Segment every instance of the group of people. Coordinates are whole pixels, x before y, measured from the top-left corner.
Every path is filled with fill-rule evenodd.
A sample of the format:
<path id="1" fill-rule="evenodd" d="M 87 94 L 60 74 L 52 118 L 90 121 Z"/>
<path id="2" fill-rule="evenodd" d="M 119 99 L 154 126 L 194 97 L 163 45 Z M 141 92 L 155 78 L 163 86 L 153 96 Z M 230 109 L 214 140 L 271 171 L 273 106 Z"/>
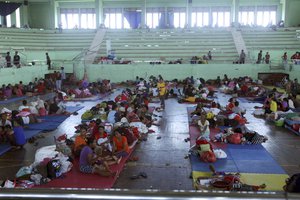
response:
<path id="1" fill-rule="evenodd" d="M 18 51 L 15 51 L 15 55 L 13 57 L 13 61 L 11 58 L 10 52 L 7 52 L 6 55 L 5 59 L 6 61 L 6 67 L 10 68 L 8 67 L 16 66 L 18 69 L 21 65 L 20 60 L 20 56 L 18 55 Z"/>
<path id="2" fill-rule="evenodd" d="M 15 97 L 29 96 L 33 96 L 35 94 L 43 94 L 47 91 L 46 90 L 51 88 L 51 85 L 50 85 L 48 80 L 46 79 L 41 79 L 35 78 L 35 80 L 31 82 L 30 82 L 26 85 L 21 81 L 17 84 L 11 85 L 13 84 L 6 84 L 8 85 L 3 84 L 0 90 L 0 100 L 6 100 Z"/>
<path id="3" fill-rule="evenodd" d="M 9 51 L 8 53 L 7 51 L 5 58 L 6 63 L 6 67 L 9 68 L 15 66 L 18 68 L 22 67 L 21 66 L 21 58 L 18 52 L 19 51 L 15 51 L 15 53 L 13 57 L 13 61 L 11 56 Z M 51 60 L 49 55 L 48 52 L 45 53 L 46 57 L 46 63 L 48 67 L 48 69 L 51 69 Z"/>
<path id="4" fill-rule="evenodd" d="M 157 125 L 158 116 L 149 110 L 149 99 L 154 97 L 161 97 L 161 109 L 164 109 L 164 100 L 166 93 L 165 83 L 160 75 L 159 79 L 153 76 L 149 78 L 149 82 L 141 78 L 137 77 L 137 81 L 134 83 L 135 89 L 126 88 L 112 101 L 102 101 L 84 113 L 88 112 L 93 114 L 90 121 L 84 122 L 76 127 L 78 133 L 75 138 L 73 149 L 74 155 L 80 158 L 79 168 L 82 173 L 94 173 L 103 176 L 113 176 L 116 172 L 112 172 L 110 165 L 119 163 L 122 158 L 128 156 L 130 151 L 130 146 L 134 144 L 137 140 L 146 141 L 146 137 L 152 125 Z M 156 84 L 157 92 L 153 95 L 153 91 L 149 88 L 151 84 Z"/>
<path id="5" fill-rule="evenodd" d="M 270 56 L 269 52 L 266 52 L 265 56 L 263 58 L 262 50 L 260 50 L 258 54 L 257 60 L 256 63 L 259 64 L 265 63 L 266 64 L 270 64 Z"/>

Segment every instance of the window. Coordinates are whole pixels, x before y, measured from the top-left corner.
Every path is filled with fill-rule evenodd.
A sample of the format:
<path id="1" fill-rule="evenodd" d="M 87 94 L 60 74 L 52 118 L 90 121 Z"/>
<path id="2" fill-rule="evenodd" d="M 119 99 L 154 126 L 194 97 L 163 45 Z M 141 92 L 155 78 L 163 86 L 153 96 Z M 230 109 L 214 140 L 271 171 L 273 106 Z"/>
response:
<path id="1" fill-rule="evenodd" d="M 131 28 L 129 23 L 127 19 L 124 17 L 123 20 L 124 25 L 124 29 L 130 29 Z"/>
<path id="2" fill-rule="evenodd" d="M 122 13 L 106 13 L 105 16 L 105 23 L 104 23 L 106 27 L 113 29 L 121 29 L 122 27 Z"/>
<path id="3" fill-rule="evenodd" d="M 207 12 L 192 12 L 191 25 L 195 27 L 199 27 L 208 26 L 209 24 L 209 13 Z"/>
<path id="4" fill-rule="evenodd" d="M 186 17 L 185 12 L 174 12 L 174 27 L 177 28 L 184 28 L 186 24 Z"/>
<path id="5" fill-rule="evenodd" d="M 215 27 L 226 27 L 230 26 L 230 12 L 219 11 L 216 11 L 212 12 L 212 26 Z"/>
<path id="6" fill-rule="evenodd" d="M 261 26 L 265 26 L 265 27 L 269 25 L 272 25 L 276 24 L 276 12 L 274 11 L 258 11 L 257 14 L 257 25 Z"/>
<path id="7" fill-rule="evenodd" d="M 239 12 L 239 23 L 242 25 L 252 25 L 250 26 L 254 25 L 254 11 L 241 11 L 243 12 Z"/>
<path id="8" fill-rule="evenodd" d="M 15 11 L 16 13 L 16 27 L 20 28 L 21 24 L 20 26 L 20 9 L 19 8 Z"/>
<path id="9" fill-rule="evenodd" d="M 67 9 L 63 9 L 62 7 L 61 11 L 61 15 L 60 15 L 62 27 L 64 29 L 71 29 L 75 28 L 90 29 L 95 29 L 96 27 L 96 17 L 94 8 L 86 8 L 76 9 L 78 8 L 71 9 L 73 8 Z"/>
<path id="10" fill-rule="evenodd" d="M 146 16 L 146 23 L 149 28 L 157 28 L 159 25 L 159 21 L 161 17 L 161 13 L 155 12 L 151 13 L 147 13 Z"/>
<path id="11" fill-rule="evenodd" d="M 275 6 L 264 6 L 260 7 L 257 7 L 257 15 L 256 24 L 260 26 L 265 26 L 275 25 L 277 21 L 276 20 L 276 13 L 277 7 Z"/>

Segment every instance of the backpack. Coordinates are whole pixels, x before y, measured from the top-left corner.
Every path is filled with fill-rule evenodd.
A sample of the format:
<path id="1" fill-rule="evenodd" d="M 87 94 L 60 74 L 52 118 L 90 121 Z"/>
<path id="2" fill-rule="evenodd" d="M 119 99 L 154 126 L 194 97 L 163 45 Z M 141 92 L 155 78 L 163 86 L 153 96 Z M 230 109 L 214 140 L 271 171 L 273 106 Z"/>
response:
<path id="1" fill-rule="evenodd" d="M 47 167 L 47 177 L 51 179 L 57 178 L 58 177 L 62 175 L 61 170 L 61 164 L 59 160 L 52 160 L 48 162 Z"/>
<path id="2" fill-rule="evenodd" d="M 299 193 L 300 193 L 300 173 L 298 173 L 291 176 L 291 177 L 286 180 L 286 185 L 283 187 L 286 192 Z"/>

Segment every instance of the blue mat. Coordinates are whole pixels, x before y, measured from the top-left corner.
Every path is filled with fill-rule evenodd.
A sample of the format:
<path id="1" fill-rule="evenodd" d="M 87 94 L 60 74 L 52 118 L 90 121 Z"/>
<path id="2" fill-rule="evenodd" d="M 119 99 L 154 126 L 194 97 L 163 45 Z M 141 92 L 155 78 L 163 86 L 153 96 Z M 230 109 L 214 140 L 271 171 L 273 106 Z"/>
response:
<path id="1" fill-rule="evenodd" d="M 40 131 L 42 130 L 24 130 L 25 138 L 28 139 L 37 135 L 42 132 Z"/>
<path id="2" fill-rule="evenodd" d="M 225 159 L 219 159 L 214 163 L 212 163 L 218 171 L 233 172 L 247 173 L 276 174 L 287 174 L 283 169 L 273 158 L 266 150 L 262 145 L 238 145 L 228 144 L 226 148 L 227 149 L 223 149 L 227 154 L 228 157 Z M 195 171 L 209 172 L 209 163 L 205 163 L 200 160 L 198 156 L 191 155 L 192 170 Z"/>
<path id="3" fill-rule="evenodd" d="M 249 100 L 245 98 L 241 97 L 237 97 L 239 98 L 237 100 L 242 103 L 249 103 Z"/>
<path id="4" fill-rule="evenodd" d="M 73 113 L 82 109 L 83 108 L 85 107 L 83 106 L 67 106 L 66 109 L 67 112 L 72 113 Z"/>
<path id="5" fill-rule="evenodd" d="M 49 115 L 51 116 L 46 116 L 40 117 L 38 118 L 44 121 L 58 122 L 62 122 L 68 118 L 70 116 L 66 115 Z"/>
<path id="6" fill-rule="evenodd" d="M 62 122 L 48 121 L 44 121 L 46 122 L 31 124 L 29 124 L 27 129 L 25 130 L 38 130 L 51 131 L 56 129 L 61 123 Z"/>
<path id="7" fill-rule="evenodd" d="M 5 153 L 11 149 L 11 146 L 8 144 L 0 144 L 0 155 L 1 155 Z"/>
<path id="8" fill-rule="evenodd" d="M 229 158 L 225 159 L 216 159 L 218 160 L 214 163 L 212 163 L 213 165 L 217 170 L 218 171 L 233 172 L 237 172 L 238 170 L 233 160 Z M 206 163 L 200 160 L 199 156 L 191 155 L 190 159 L 192 164 L 192 171 L 210 172 L 210 171 L 209 167 L 210 163 Z"/>
<path id="9" fill-rule="evenodd" d="M 23 96 L 21 97 L 16 97 L 5 100 L 0 101 L 0 105 L 2 105 L 14 102 L 26 99 L 27 98 L 29 98 L 27 96 Z"/>

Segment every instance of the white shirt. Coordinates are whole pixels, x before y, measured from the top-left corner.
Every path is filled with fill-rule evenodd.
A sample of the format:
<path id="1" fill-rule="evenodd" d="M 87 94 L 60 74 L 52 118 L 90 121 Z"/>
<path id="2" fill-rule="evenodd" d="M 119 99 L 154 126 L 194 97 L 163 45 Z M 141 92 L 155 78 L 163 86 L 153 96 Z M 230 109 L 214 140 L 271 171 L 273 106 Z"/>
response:
<path id="1" fill-rule="evenodd" d="M 25 106 L 23 105 L 19 107 L 18 110 L 21 111 L 24 109 L 29 109 L 29 106 Z"/>
<path id="2" fill-rule="evenodd" d="M 5 121 L 3 125 L 2 120 L 0 120 L 0 126 L 4 126 L 8 125 L 12 126 L 11 122 L 8 120 Z"/>
<path id="3" fill-rule="evenodd" d="M 209 126 L 209 122 L 210 121 L 206 120 L 203 125 L 201 121 L 202 120 L 198 120 L 198 125 L 202 128 L 206 126 L 208 127 Z"/>
<path id="4" fill-rule="evenodd" d="M 290 98 L 288 101 L 289 108 L 295 109 L 293 108 L 295 108 L 294 103 Z"/>

